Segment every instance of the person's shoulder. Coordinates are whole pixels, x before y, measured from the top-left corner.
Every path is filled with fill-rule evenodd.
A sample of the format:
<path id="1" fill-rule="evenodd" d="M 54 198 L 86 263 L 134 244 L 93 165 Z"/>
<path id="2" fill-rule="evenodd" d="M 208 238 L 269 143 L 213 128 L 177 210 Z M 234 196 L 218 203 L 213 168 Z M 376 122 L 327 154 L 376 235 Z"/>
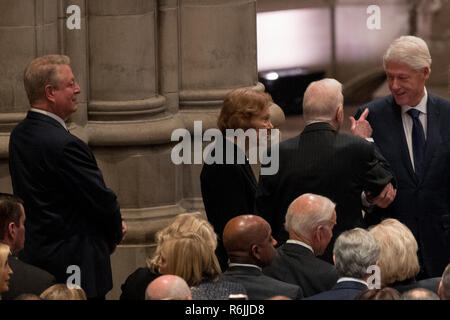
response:
<path id="1" fill-rule="evenodd" d="M 428 93 L 428 103 L 430 103 L 441 108 L 441 110 L 445 111 L 450 112 L 450 100 L 448 100 L 446 99 L 430 93 L 429 95 Z"/>
<path id="2" fill-rule="evenodd" d="M 27 263 L 17 258 L 12 258 L 14 259 L 9 259 L 8 262 L 15 271 L 15 272 L 19 274 L 20 273 L 26 274 L 32 278 L 36 279 L 37 278 L 43 279 L 42 278 L 48 279 L 51 281 L 55 281 L 55 277 L 51 274 L 45 270 L 35 266 Z"/>

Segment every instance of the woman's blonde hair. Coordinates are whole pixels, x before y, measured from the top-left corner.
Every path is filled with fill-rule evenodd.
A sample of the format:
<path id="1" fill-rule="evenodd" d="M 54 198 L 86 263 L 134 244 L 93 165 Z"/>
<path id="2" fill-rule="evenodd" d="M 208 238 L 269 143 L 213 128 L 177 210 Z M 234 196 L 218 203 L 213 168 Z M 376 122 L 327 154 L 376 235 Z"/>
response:
<path id="1" fill-rule="evenodd" d="M 378 265 L 381 272 L 381 282 L 385 287 L 395 282 L 411 278 L 417 275 L 420 270 L 417 253 L 418 249 L 418 244 L 411 231 L 402 223 L 395 219 L 390 218 L 384 220 L 379 224 L 373 227 L 369 230 L 379 244 L 381 249 Z"/>
<path id="2" fill-rule="evenodd" d="M 1 268 L 5 265 L 8 260 L 8 258 L 10 254 L 10 248 L 8 245 L 1 243 L 0 244 L 0 268 Z"/>
<path id="3" fill-rule="evenodd" d="M 199 234 L 193 233 L 181 235 L 169 235 L 161 245 L 161 250 L 167 263 L 167 274 L 171 274 L 176 275 L 182 278 L 187 282 L 189 286 L 196 286 L 205 281 L 213 281 L 220 275 L 221 271 L 219 263 L 213 249 L 209 246 Z"/>
<path id="4" fill-rule="evenodd" d="M 223 132 L 227 129 L 236 129 L 240 128 L 244 130 L 249 129 L 251 118 L 258 115 L 267 107 L 269 107 L 272 102 L 271 96 L 267 93 L 246 88 L 240 88 L 230 91 L 224 100 L 217 124 L 219 129 Z"/>
<path id="5" fill-rule="evenodd" d="M 40 298 L 44 300 L 87 300 L 86 294 L 82 288 L 78 287 L 70 288 L 65 284 L 55 284 L 45 290 L 41 293 Z"/>
<path id="6" fill-rule="evenodd" d="M 182 237 L 189 234 L 198 234 L 208 246 L 213 250 L 214 252 L 217 246 L 217 236 L 211 224 L 201 216 L 200 212 L 196 212 L 192 213 L 187 213 L 179 214 L 172 223 L 163 229 L 156 233 L 155 239 L 157 244 L 156 250 L 153 256 L 147 260 L 147 267 L 154 272 L 158 272 L 158 265 L 160 260 L 161 250 L 161 245 L 168 239 L 170 239 L 174 236 Z"/>

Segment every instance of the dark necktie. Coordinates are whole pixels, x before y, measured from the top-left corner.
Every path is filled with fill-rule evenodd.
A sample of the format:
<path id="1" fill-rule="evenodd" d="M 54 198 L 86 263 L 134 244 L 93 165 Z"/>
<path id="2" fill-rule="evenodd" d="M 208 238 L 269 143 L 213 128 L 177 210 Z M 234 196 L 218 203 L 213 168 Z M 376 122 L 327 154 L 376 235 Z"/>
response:
<path id="1" fill-rule="evenodd" d="M 420 111 L 415 109 L 411 109 L 406 112 L 412 117 L 413 122 L 412 133 L 412 140 L 413 152 L 415 171 L 418 176 L 421 176 L 423 173 L 424 160 L 425 148 L 425 137 L 423 127 L 419 119 Z"/>

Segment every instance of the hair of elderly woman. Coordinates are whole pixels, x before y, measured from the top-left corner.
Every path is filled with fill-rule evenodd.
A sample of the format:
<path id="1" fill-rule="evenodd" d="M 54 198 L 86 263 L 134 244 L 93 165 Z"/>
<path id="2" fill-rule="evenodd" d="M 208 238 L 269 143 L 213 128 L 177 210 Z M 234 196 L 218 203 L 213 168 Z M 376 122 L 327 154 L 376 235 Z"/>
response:
<path id="1" fill-rule="evenodd" d="M 240 128 L 244 130 L 249 129 L 251 118 L 258 115 L 267 107 L 269 107 L 272 102 L 271 96 L 267 93 L 261 91 L 257 91 L 249 88 L 238 88 L 229 92 L 224 101 L 222 107 L 217 123 L 219 129 L 223 132 L 227 129 L 236 129 Z"/>
<path id="2" fill-rule="evenodd" d="M 203 238 L 199 235 L 195 233 L 181 235 L 168 235 L 161 245 L 161 250 L 167 264 L 167 274 L 172 274 L 181 277 L 187 282 L 189 286 L 196 286 L 205 281 L 211 281 L 216 280 L 221 273 L 220 266 L 214 251 L 210 246 L 206 244 Z"/>
<path id="3" fill-rule="evenodd" d="M 155 239 L 157 244 L 157 247 L 153 256 L 147 260 L 147 266 L 154 272 L 158 272 L 158 265 L 160 258 L 160 254 L 161 246 L 165 239 L 173 237 L 175 235 L 182 236 L 193 233 L 198 234 L 209 247 L 214 251 L 217 246 L 217 236 L 211 224 L 201 216 L 200 212 L 196 212 L 192 213 L 187 213 L 179 214 L 172 223 L 156 233 Z"/>
<path id="4" fill-rule="evenodd" d="M 86 294 L 82 288 L 78 287 L 69 288 L 66 284 L 55 284 L 45 290 L 41 293 L 40 298 L 44 300 L 87 300 Z"/>
<path id="5" fill-rule="evenodd" d="M 428 68 L 431 72 L 431 65 L 432 61 L 430 53 L 427 45 L 425 41 L 420 38 L 413 36 L 401 36 L 392 42 L 388 49 L 383 57 L 383 65 L 385 69 L 387 61 L 406 63 L 406 64 L 413 69 L 418 70 L 424 68 Z"/>
<path id="6" fill-rule="evenodd" d="M 381 272 L 381 281 L 382 285 L 389 285 L 395 282 L 411 278 L 417 275 L 420 270 L 417 253 L 418 249 L 418 244 L 412 233 L 407 226 L 395 219 L 389 218 L 376 225 L 368 230 L 374 236 L 381 248 L 380 256 L 378 262 Z"/>
<path id="7" fill-rule="evenodd" d="M 60 65 L 70 65 L 70 57 L 63 55 L 45 55 L 37 58 L 30 62 L 24 72 L 24 85 L 30 104 L 45 97 L 45 86 L 49 84 L 57 88 L 59 83 L 57 68 Z"/>
<path id="8" fill-rule="evenodd" d="M 389 287 L 383 287 L 385 288 L 377 289 L 367 289 L 362 292 L 356 297 L 355 296 L 355 300 L 400 300 L 401 295 L 399 291 L 393 288 Z"/>
<path id="9" fill-rule="evenodd" d="M 373 236 L 366 230 L 359 228 L 354 228 L 340 234 L 334 245 L 333 252 L 335 259 L 335 264 L 339 277 L 351 277 L 359 279 L 364 279 L 368 277 L 367 269 L 372 265 L 376 265 L 380 252 L 380 248 Z"/>

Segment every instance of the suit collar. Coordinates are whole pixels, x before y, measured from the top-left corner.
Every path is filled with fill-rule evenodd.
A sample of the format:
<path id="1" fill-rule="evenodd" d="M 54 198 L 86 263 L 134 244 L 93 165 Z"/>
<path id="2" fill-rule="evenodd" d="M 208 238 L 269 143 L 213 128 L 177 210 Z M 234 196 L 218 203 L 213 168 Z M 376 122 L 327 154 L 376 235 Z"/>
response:
<path id="1" fill-rule="evenodd" d="M 261 268 L 255 265 L 232 264 L 231 264 L 230 265 L 226 271 L 226 272 L 231 273 L 237 273 L 255 275 L 261 275 L 262 273 Z"/>
<path id="2" fill-rule="evenodd" d="M 302 253 L 310 253 L 311 255 L 315 255 L 314 254 L 312 247 L 302 242 L 293 240 L 287 240 L 285 244 L 282 246 L 284 249 L 284 250 L 293 252 Z"/>
<path id="3" fill-rule="evenodd" d="M 43 121 L 54 126 L 59 128 L 63 128 L 66 131 L 68 131 L 67 128 L 62 125 L 59 121 L 52 117 L 42 113 L 33 111 L 28 111 L 26 118 L 29 119 L 34 120 Z"/>
<path id="4" fill-rule="evenodd" d="M 331 131 L 336 132 L 336 131 L 332 125 L 326 122 L 314 122 L 316 123 L 312 123 L 306 126 L 303 131 L 302 134 L 310 132 L 319 131 Z"/>
<path id="5" fill-rule="evenodd" d="M 337 282 L 333 288 L 334 289 L 367 289 L 368 287 L 367 285 L 360 282 L 355 281 L 351 280 L 347 280 L 345 281 Z"/>

